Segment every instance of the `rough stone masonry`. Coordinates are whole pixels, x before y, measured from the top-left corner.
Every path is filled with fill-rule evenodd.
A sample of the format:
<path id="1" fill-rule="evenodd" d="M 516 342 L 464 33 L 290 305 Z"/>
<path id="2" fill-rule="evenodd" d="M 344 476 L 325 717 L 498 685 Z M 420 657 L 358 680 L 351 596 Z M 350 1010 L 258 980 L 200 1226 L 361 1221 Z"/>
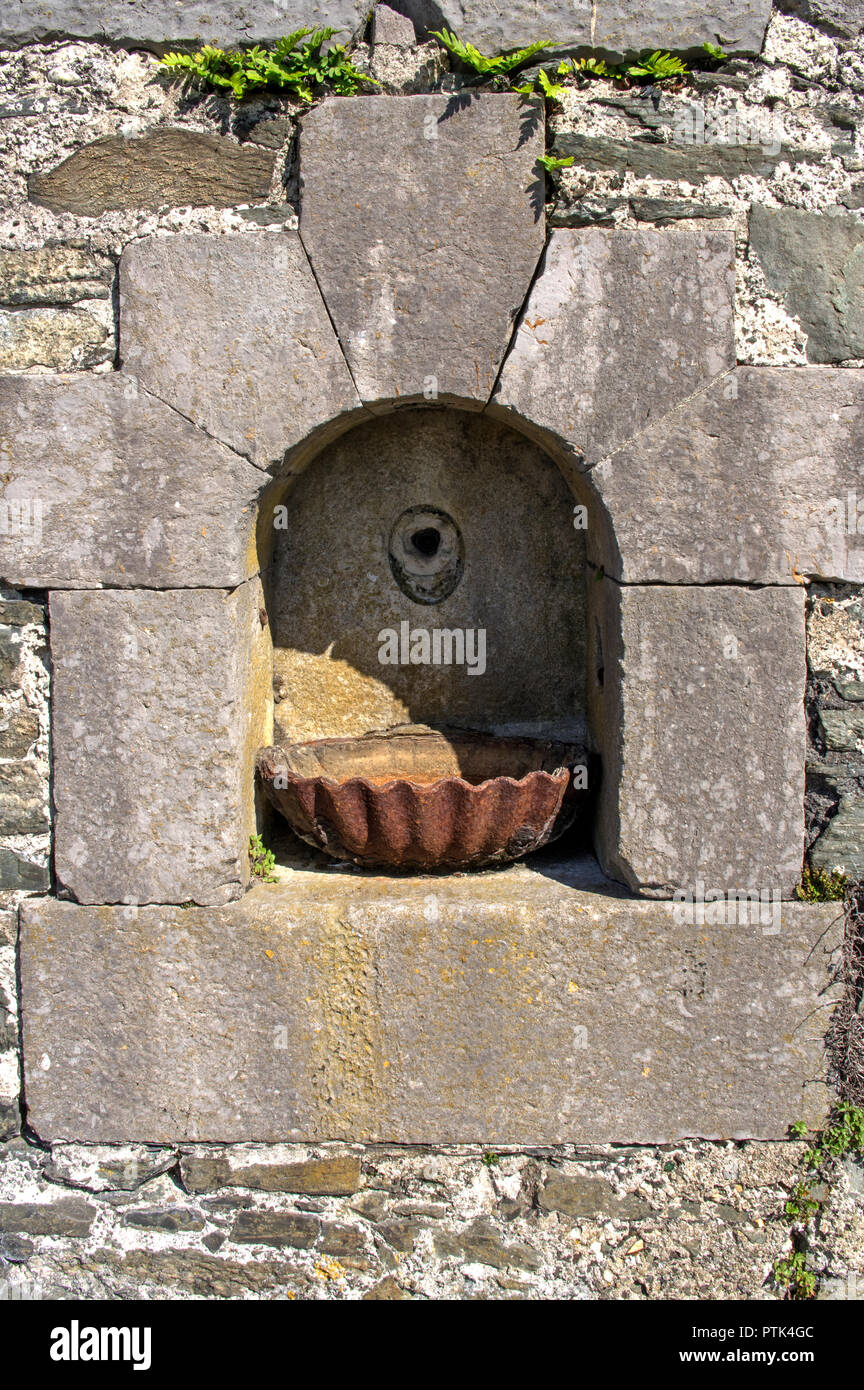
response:
<path id="1" fill-rule="evenodd" d="M 612 64 L 659 47 L 685 56 L 691 76 L 650 85 L 570 74 L 553 102 L 466 83 L 414 6 L 327 4 L 357 67 L 380 85 L 352 98 L 323 93 L 311 108 L 271 92 L 241 102 L 178 90 L 158 75 L 159 53 L 205 41 L 266 42 L 309 21 L 302 4 L 15 3 L 0 18 L 0 1077 L 0 1288 L 14 1296 L 296 1298 L 782 1297 L 773 1265 L 791 1246 L 782 1206 L 799 1173 L 800 1145 L 775 1143 L 799 1117 L 818 1127 L 842 1078 L 824 1049 L 829 1006 L 853 986 L 839 975 L 843 904 L 795 902 L 803 864 L 864 879 L 864 614 L 861 369 L 864 358 L 864 21 L 854 0 L 630 3 L 444 6 L 444 22 L 486 53 L 548 37 L 552 59 L 594 51 Z M 282 654 L 268 613 L 274 507 L 313 485 L 357 427 L 396 439 L 430 395 L 454 428 L 526 435 L 584 508 L 585 710 L 604 771 L 592 859 L 555 856 L 498 874 L 394 883 L 282 858 L 278 883 L 250 886 L 247 847 L 256 822 L 253 752 L 270 739 L 281 671 L 311 671 L 308 650 Z M 823 1297 L 852 1298 L 864 1285 L 864 1177 L 852 1158 L 822 1188 L 806 1255 Z M 729 918 L 697 913 L 703 890 L 764 895 Z M 316 654 L 322 706 L 338 710 L 339 671 Z M 573 162 L 547 175 L 542 153 Z"/>

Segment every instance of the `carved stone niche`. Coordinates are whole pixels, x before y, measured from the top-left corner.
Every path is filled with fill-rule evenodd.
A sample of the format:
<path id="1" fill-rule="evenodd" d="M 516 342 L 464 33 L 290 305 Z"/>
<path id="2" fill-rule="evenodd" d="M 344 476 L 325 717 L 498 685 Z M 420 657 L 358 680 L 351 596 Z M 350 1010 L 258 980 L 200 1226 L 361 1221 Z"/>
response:
<path id="1" fill-rule="evenodd" d="M 403 723 L 447 723 L 499 733 L 534 731 L 581 738 L 585 728 L 585 532 L 573 527 L 573 498 L 559 470 L 535 443 L 511 428 L 474 413 L 421 407 L 363 423 L 324 450 L 274 509 L 274 552 L 266 583 L 274 648 L 276 742 L 362 733 Z"/>

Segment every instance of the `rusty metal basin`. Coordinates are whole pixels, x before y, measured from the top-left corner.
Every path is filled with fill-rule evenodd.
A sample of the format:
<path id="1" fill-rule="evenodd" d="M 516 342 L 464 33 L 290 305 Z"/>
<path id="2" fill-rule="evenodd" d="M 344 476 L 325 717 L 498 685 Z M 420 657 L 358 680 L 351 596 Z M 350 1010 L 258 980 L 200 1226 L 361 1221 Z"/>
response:
<path id="1" fill-rule="evenodd" d="M 360 865 L 422 871 L 478 868 L 520 858 L 550 841 L 568 827 L 582 808 L 587 815 L 588 793 L 573 788 L 571 768 L 588 764 L 584 747 L 525 738 L 507 738 L 460 730 L 438 730 L 412 725 L 354 738 L 329 738 L 260 749 L 256 761 L 259 778 L 269 799 L 304 841 L 340 860 Z"/>

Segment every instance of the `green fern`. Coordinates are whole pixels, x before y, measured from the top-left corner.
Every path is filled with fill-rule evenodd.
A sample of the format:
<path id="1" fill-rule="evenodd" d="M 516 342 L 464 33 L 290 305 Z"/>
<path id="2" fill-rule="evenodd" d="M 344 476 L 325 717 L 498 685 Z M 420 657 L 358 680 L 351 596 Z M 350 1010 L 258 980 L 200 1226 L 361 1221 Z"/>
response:
<path id="1" fill-rule="evenodd" d="M 503 75 L 510 73 L 531 60 L 538 53 L 551 46 L 552 40 L 540 40 L 520 49 L 509 50 L 500 55 L 489 57 L 480 53 L 472 44 L 461 41 L 453 32 L 446 29 L 439 31 L 431 31 L 431 36 L 437 39 L 447 51 L 479 75 L 491 77 Z"/>
<path id="2" fill-rule="evenodd" d="M 719 47 L 715 46 L 708 42 L 704 42 L 702 46 L 707 58 L 714 63 L 719 65 L 728 61 L 728 55 Z"/>
<path id="3" fill-rule="evenodd" d="M 354 95 L 363 83 L 376 87 L 380 84 L 355 69 L 342 45 L 324 46 L 338 30 L 331 28 L 310 29 L 303 28 L 283 37 L 270 49 L 257 45 L 245 49 L 225 50 L 207 44 L 193 55 L 174 52 L 166 54 L 160 68 L 190 87 L 228 91 L 238 100 L 263 91 L 286 91 L 309 105 L 322 87 L 328 87 L 338 95 Z"/>
<path id="4" fill-rule="evenodd" d="M 545 154 L 538 157 L 537 161 L 549 175 L 564 168 L 572 166 L 575 161 L 575 156 L 560 158 L 550 155 Z"/>
<path id="5" fill-rule="evenodd" d="M 635 64 L 625 66 L 623 70 L 625 76 L 634 80 L 657 82 L 688 75 L 689 70 L 683 60 L 666 52 L 656 51 L 647 55 Z"/>
<path id="6" fill-rule="evenodd" d="M 611 67 L 602 59 L 589 56 L 573 60 L 571 64 L 571 70 L 582 76 L 597 79 L 609 79 L 620 78 L 621 74 L 619 68 Z"/>

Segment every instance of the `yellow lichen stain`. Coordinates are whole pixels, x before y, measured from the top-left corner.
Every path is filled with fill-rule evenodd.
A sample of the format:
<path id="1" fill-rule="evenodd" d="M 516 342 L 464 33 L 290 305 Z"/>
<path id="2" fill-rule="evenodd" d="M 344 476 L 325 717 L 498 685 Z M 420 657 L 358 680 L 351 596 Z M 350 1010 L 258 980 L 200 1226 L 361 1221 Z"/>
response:
<path id="1" fill-rule="evenodd" d="M 266 957 L 270 960 L 274 960 L 274 955 L 273 951 L 268 949 L 264 953 Z"/>
<path id="2" fill-rule="evenodd" d="M 642 1070 L 641 1076 L 646 1077 L 651 1075 L 651 1070 L 650 1066 L 645 1066 Z"/>
<path id="3" fill-rule="evenodd" d="M 313 1274 L 320 1279 L 337 1281 L 346 1278 L 346 1272 L 344 1268 L 337 1260 L 326 1257 L 322 1257 L 315 1264 Z"/>
<path id="4" fill-rule="evenodd" d="M 572 980 L 568 982 L 567 989 L 570 994 L 575 994 L 579 992 L 579 986 Z"/>

